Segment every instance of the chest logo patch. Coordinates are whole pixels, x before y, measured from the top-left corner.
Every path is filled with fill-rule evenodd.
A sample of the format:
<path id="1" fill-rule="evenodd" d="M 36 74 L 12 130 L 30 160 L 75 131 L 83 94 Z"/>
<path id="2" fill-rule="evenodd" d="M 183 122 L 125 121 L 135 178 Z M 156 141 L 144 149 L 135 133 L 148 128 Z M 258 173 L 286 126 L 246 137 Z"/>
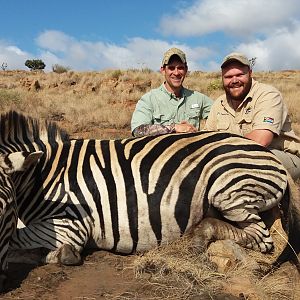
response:
<path id="1" fill-rule="evenodd" d="M 266 123 L 273 124 L 274 122 L 274 118 L 270 117 L 264 117 L 263 122 Z"/>
<path id="2" fill-rule="evenodd" d="M 195 108 L 199 108 L 200 107 L 198 103 L 195 103 L 191 105 L 191 108 L 194 109 Z"/>

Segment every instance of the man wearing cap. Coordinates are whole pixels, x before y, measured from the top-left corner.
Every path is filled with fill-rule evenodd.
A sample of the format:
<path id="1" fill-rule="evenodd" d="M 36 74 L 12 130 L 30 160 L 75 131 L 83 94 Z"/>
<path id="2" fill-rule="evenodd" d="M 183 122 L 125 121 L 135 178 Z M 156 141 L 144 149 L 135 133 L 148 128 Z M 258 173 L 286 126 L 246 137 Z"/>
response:
<path id="1" fill-rule="evenodd" d="M 194 132 L 200 129 L 200 120 L 207 118 L 209 112 L 213 101 L 207 96 L 196 91 L 190 90 L 183 87 L 183 82 L 186 76 L 188 69 L 185 53 L 177 48 L 170 48 L 164 55 L 160 71 L 164 75 L 165 81 L 160 87 L 153 89 L 141 97 L 137 104 L 131 120 L 131 127 L 133 136 L 156 135 L 177 132 Z"/>
<path id="2" fill-rule="evenodd" d="M 214 103 L 212 107 L 205 126 L 205 130 L 220 131 L 227 131 L 244 136 L 268 148 L 278 157 L 294 179 L 300 178 L 300 139 L 295 134 L 291 126 L 291 122 L 286 105 L 279 91 L 273 87 L 256 81 L 252 77 L 252 72 L 250 63 L 248 58 L 243 54 L 234 52 L 226 56 L 223 61 L 221 66 L 223 86 L 225 94 L 219 97 Z"/>

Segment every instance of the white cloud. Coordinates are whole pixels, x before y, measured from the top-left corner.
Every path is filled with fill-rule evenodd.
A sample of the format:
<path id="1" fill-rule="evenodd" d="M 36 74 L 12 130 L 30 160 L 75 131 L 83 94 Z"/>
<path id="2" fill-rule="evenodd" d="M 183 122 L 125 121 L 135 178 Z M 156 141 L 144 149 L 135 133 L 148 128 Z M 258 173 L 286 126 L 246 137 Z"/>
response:
<path id="1" fill-rule="evenodd" d="M 168 43 L 164 41 L 160 40 L 148 40 L 141 38 L 134 38 L 129 40 L 127 47 L 134 55 L 136 61 L 144 67 L 147 67 L 156 70 L 158 70 L 160 66 L 163 54 L 167 50 L 172 47 L 177 47 L 183 50 L 186 54 L 188 63 L 190 70 L 198 70 L 202 67 L 199 63 L 200 60 L 205 60 L 212 52 L 209 48 L 203 47 L 195 47 L 193 48 L 185 44 L 175 43 Z"/>
<path id="2" fill-rule="evenodd" d="M 164 16 L 161 20 L 160 26 L 163 33 L 167 35 L 182 36 L 199 36 L 220 31 L 228 35 L 237 35 L 246 38 L 250 35 L 258 33 L 266 33 L 271 32 L 277 27 L 289 26 L 290 20 L 299 18 L 300 8 L 300 2 L 297 0 L 244 0 L 233 0 L 229 1 L 219 0 L 196 0 L 192 6 L 180 9 L 177 14 Z"/>
<path id="3" fill-rule="evenodd" d="M 300 24 L 297 25 L 299 26 L 290 32 L 286 27 L 276 31 L 274 34 L 263 40 L 256 40 L 250 43 L 243 43 L 237 46 L 235 50 L 245 53 L 249 58 L 256 57 L 255 70 L 269 70 L 296 69 L 300 69 L 300 45 L 298 42 L 300 39 Z"/>
<path id="4" fill-rule="evenodd" d="M 9 45 L 9 44 L 3 41 L 0 41 L 0 65 L 2 65 L 2 63 L 7 64 L 7 69 L 26 69 L 25 65 L 25 61 L 29 58 L 29 54 L 17 47 L 13 45 Z"/>
<path id="5" fill-rule="evenodd" d="M 199 60 L 204 59 L 212 53 L 208 48 L 202 47 L 192 48 L 184 44 L 174 43 L 170 43 L 160 40 L 149 39 L 149 40 L 138 37 L 128 39 L 127 44 L 123 45 L 118 45 L 110 43 L 82 41 L 76 39 L 61 32 L 55 31 L 45 31 L 36 39 L 40 48 L 40 53 L 39 57 L 46 63 L 46 70 L 51 70 L 51 66 L 56 63 L 69 67 L 74 70 L 99 70 L 109 68 L 127 69 L 132 68 L 149 68 L 155 70 L 159 69 L 161 60 L 164 52 L 171 47 L 178 47 L 185 51 L 187 55 L 190 70 L 204 69 L 199 64 Z"/>
<path id="6" fill-rule="evenodd" d="M 215 70 L 220 68 L 220 63 L 222 56 L 227 54 L 232 51 L 238 51 L 243 52 L 251 58 L 257 56 L 255 69 L 260 70 L 300 69 L 300 47 L 298 43 L 300 36 L 300 2 L 297 0 L 275 0 L 271 1 L 263 0 L 234 0 L 230 1 L 218 0 L 196 0 L 191 5 L 180 8 L 176 14 L 170 15 L 166 15 L 161 19 L 160 26 L 160 30 L 166 35 L 170 35 L 181 37 L 204 36 L 207 44 L 220 49 L 218 52 L 219 57 L 213 58 L 209 56 L 205 65 L 205 70 Z"/>
<path id="7" fill-rule="evenodd" d="M 39 47 L 48 49 L 50 51 L 60 52 L 64 52 L 68 51 L 69 46 L 73 44 L 75 40 L 71 37 L 67 35 L 62 32 L 53 30 L 47 30 L 42 33 L 36 38 L 36 42 Z"/>

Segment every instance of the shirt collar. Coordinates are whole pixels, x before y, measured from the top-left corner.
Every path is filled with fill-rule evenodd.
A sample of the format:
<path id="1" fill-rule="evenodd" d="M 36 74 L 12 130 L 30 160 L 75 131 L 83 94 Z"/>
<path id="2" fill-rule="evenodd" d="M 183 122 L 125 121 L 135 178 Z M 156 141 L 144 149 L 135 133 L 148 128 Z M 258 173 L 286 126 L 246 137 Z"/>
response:
<path id="1" fill-rule="evenodd" d="M 254 95 L 254 87 L 257 83 L 257 81 L 255 81 L 252 77 L 252 84 L 250 90 L 245 98 L 245 99 L 250 98 L 252 99 Z"/>
<path id="2" fill-rule="evenodd" d="M 178 99 L 174 94 L 168 91 L 165 86 L 165 82 L 161 84 L 160 89 L 170 97 L 170 99 Z M 179 99 L 181 99 L 185 97 L 186 93 L 186 90 L 183 86 L 181 89 L 181 97 Z"/>

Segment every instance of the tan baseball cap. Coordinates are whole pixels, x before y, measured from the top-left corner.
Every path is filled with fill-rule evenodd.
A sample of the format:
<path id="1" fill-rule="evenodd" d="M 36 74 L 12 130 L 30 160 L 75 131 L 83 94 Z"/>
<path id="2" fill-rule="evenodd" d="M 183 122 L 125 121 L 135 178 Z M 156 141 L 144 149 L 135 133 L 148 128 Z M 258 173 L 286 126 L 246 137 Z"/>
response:
<path id="1" fill-rule="evenodd" d="M 231 53 L 225 57 L 221 65 L 221 68 L 225 67 L 229 62 L 233 61 L 237 61 L 244 65 L 245 65 L 250 67 L 250 62 L 248 58 L 243 54 L 238 52 L 233 52 Z"/>
<path id="2" fill-rule="evenodd" d="M 174 55 L 177 55 L 183 63 L 186 63 L 186 57 L 185 53 L 181 50 L 177 48 L 174 47 L 165 52 L 164 57 L 163 55 L 162 66 L 163 66 L 169 63 L 170 58 Z"/>

